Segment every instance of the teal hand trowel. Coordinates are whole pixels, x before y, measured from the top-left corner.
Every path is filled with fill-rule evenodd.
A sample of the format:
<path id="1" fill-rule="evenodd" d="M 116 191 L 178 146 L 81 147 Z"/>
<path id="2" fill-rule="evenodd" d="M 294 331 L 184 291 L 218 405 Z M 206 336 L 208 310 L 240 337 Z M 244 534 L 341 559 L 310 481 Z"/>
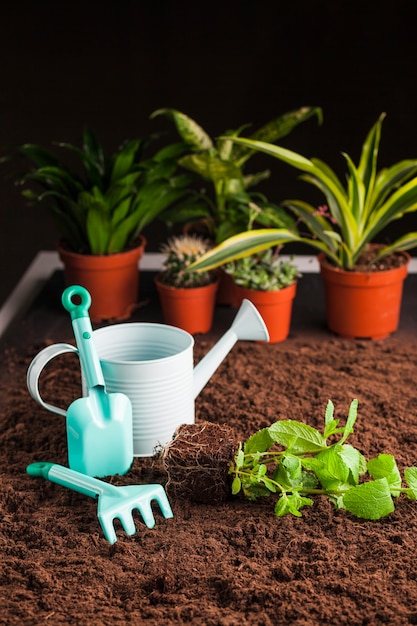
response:
<path id="1" fill-rule="evenodd" d="M 121 393 L 107 393 L 99 359 L 94 346 L 92 328 L 88 312 L 91 302 L 91 297 L 88 291 L 80 286 L 70 286 L 62 293 L 62 304 L 71 315 L 73 329 L 88 395 L 74 401 L 67 410 L 66 419 L 68 450 L 68 459 L 70 468 L 87 475 L 99 477 L 118 474 L 124 475 L 129 469 L 133 460 L 133 435 L 131 402 L 127 396 Z"/>

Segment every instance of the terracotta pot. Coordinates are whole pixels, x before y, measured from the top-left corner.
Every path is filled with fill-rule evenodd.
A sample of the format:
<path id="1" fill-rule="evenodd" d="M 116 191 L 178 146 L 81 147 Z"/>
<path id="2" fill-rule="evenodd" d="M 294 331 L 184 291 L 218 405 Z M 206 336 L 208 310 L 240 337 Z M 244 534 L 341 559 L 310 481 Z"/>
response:
<path id="1" fill-rule="evenodd" d="M 369 272 L 346 271 L 331 265 L 323 254 L 318 255 L 320 271 L 324 281 L 328 329 L 345 338 L 383 339 L 397 330 L 399 322 L 402 297 L 403 283 L 407 275 L 410 256 L 405 252 L 400 253 L 406 258 L 406 263 L 400 267 L 383 271 Z"/>
<path id="2" fill-rule="evenodd" d="M 182 329 L 192 334 L 199 333 L 203 334 L 209 332 L 212 326 L 218 281 L 205 286 L 192 288 L 178 288 L 163 284 L 159 281 L 157 275 L 155 282 L 158 291 L 165 323 Z"/>
<path id="3" fill-rule="evenodd" d="M 220 268 L 218 271 L 219 277 L 219 284 L 216 297 L 216 304 L 223 306 L 238 306 L 236 303 L 237 299 L 235 293 L 235 284 L 233 280 L 233 277 Z"/>
<path id="4" fill-rule="evenodd" d="M 261 291 L 248 289 L 235 285 L 235 291 L 238 307 L 244 298 L 250 300 L 256 307 L 265 322 L 270 338 L 269 343 L 276 343 L 284 341 L 289 335 L 291 321 L 293 300 L 295 299 L 297 282 L 289 286 L 280 290 L 270 291 Z"/>
<path id="5" fill-rule="evenodd" d="M 107 255 L 85 255 L 72 252 L 66 249 L 60 244 L 58 248 L 59 255 L 64 265 L 65 285 L 81 285 L 89 291 L 92 299 L 92 303 L 89 312 L 91 320 L 95 322 L 101 322 L 105 320 L 121 320 L 129 318 L 138 301 L 139 281 L 139 261 L 143 254 L 146 243 L 145 237 L 140 237 L 140 244 L 135 248 L 119 253 Z"/>

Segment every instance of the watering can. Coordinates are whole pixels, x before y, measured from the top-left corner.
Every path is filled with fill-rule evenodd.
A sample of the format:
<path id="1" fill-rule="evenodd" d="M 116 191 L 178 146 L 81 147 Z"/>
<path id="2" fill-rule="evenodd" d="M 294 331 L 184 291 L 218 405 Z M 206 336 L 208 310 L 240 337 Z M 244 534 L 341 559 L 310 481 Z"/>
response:
<path id="1" fill-rule="evenodd" d="M 132 405 L 133 455 L 140 457 L 154 456 L 156 450 L 170 441 L 177 427 L 182 424 L 193 424 L 195 419 L 195 399 L 238 340 L 251 341 L 269 341 L 269 336 L 264 321 L 253 304 L 244 299 L 231 326 L 219 340 L 194 368 L 193 357 L 194 337 L 182 329 L 164 324 L 140 322 L 109 325 L 93 331 L 93 337 L 108 393 L 121 393 L 127 395 Z M 27 382 L 30 394 L 42 406 L 52 412 L 65 415 L 66 411 L 44 401 L 39 392 L 38 381 L 43 368 L 55 357 L 66 352 L 77 352 L 77 348 L 69 344 L 64 343 L 47 346 L 34 358 L 28 369 Z"/>

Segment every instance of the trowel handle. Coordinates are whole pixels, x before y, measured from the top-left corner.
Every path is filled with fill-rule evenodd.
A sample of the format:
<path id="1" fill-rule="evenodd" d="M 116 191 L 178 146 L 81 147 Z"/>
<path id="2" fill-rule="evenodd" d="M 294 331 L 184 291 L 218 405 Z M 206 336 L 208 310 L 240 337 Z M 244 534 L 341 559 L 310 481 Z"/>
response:
<path id="1" fill-rule="evenodd" d="M 74 334 L 78 349 L 81 366 L 83 370 L 87 386 L 90 389 L 97 386 L 104 386 L 105 384 L 99 359 L 94 347 L 93 338 L 93 332 L 88 312 L 91 302 L 91 297 L 88 291 L 82 286 L 75 285 L 65 289 L 62 295 L 62 303 L 64 307 L 71 315 Z M 80 302 L 74 302 L 74 296 Z"/>
<path id="2" fill-rule="evenodd" d="M 28 466 L 26 470 L 29 475 L 33 476 L 42 477 L 50 481 L 83 494 L 94 498 L 105 494 L 113 496 L 122 496 L 121 489 L 108 483 L 60 465 L 47 462 L 36 462 Z"/>

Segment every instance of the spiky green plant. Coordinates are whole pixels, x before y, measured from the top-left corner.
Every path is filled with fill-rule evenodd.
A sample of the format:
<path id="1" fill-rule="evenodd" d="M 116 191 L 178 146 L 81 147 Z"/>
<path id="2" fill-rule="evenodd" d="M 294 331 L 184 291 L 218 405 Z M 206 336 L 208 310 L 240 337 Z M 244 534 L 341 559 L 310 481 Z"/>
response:
<path id="1" fill-rule="evenodd" d="M 377 165 L 382 123 L 385 117 L 383 112 L 369 132 L 363 145 L 358 166 L 344 153 L 348 168 L 346 185 L 342 183 L 330 166 L 318 159 L 308 159 L 301 155 L 270 143 L 237 137 L 228 137 L 229 141 L 270 155 L 305 173 L 300 178 L 316 187 L 325 195 L 327 204 L 317 208 L 302 200 L 288 200 L 282 203 L 308 228 L 308 235 L 302 235 L 295 229 L 263 229 L 247 231 L 225 241 L 202 257 L 192 268 L 196 270 L 212 268 L 270 247 L 290 242 L 303 242 L 322 252 L 337 266 L 347 270 L 353 268 L 368 244 L 374 242 L 383 229 L 406 214 L 417 210 L 417 160 L 404 160 L 378 171 Z M 417 246 L 417 232 L 410 232 L 401 236 L 394 242 L 381 246 L 374 260 L 378 260 L 394 252 L 408 250 Z"/>
<path id="2" fill-rule="evenodd" d="M 244 169 L 247 162 L 256 152 L 252 148 L 234 143 L 228 139 L 229 135 L 237 136 L 249 125 L 245 125 L 236 130 L 225 132 L 223 137 L 215 140 L 194 120 L 180 111 L 173 109 L 159 109 L 152 114 L 152 118 L 163 115 L 169 118 L 173 121 L 182 140 L 188 147 L 187 152 L 179 158 L 179 165 L 196 175 L 201 182 L 211 184 L 210 193 L 205 195 L 206 202 L 197 202 L 194 208 L 189 206 L 184 210 L 180 210 L 176 207 L 164 214 L 164 219 L 173 223 L 183 222 L 204 221 L 208 229 L 209 236 L 218 243 L 235 234 L 245 230 L 248 222 L 251 203 L 255 201 L 260 210 L 257 216 L 257 224 L 266 227 L 292 227 L 293 221 L 285 211 L 254 189 L 261 181 L 269 177 L 269 170 L 248 174 Z M 322 112 L 319 107 L 303 107 L 273 119 L 251 135 L 252 140 L 275 142 L 289 134 L 294 128 L 311 117 L 316 116 L 321 124 Z"/>
<path id="3" fill-rule="evenodd" d="M 166 256 L 164 263 L 164 269 L 158 278 L 159 282 L 175 287 L 182 288 L 189 288 L 198 287 L 210 284 L 216 280 L 216 273 L 208 271 L 197 273 L 188 271 L 188 267 L 208 250 L 210 246 L 210 241 L 194 234 L 184 234 L 172 237 L 165 243 L 161 245 L 161 250 Z"/>
<path id="4" fill-rule="evenodd" d="M 149 157 L 144 156 L 151 139 L 137 139 L 125 142 L 111 155 L 107 154 L 92 130 L 87 128 L 83 132 L 81 147 L 62 142 L 56 144 L 59 149 L 66 150 L 69 157 L 71 152 L 75 158 L 65 163 L 50 150 L 34 144 L 24 144 L 18 148 L 18 153 L 30 162 L 30 169 L 18 179 L 17 184 L 23 187 L 22 194 L 32 205 L 43 205 L 52 213 L 60 233 L 67 246 L 73 251 L 85 254 L 108 254 L 123 251 L 131 246 L 141 232 L 165 210 L 173 205 L 185 205 L 196 194 L 189 189 L 190 177 L 177 172 L 177 160 L 185 147 L 178 143 L 161 149 Z"/>

